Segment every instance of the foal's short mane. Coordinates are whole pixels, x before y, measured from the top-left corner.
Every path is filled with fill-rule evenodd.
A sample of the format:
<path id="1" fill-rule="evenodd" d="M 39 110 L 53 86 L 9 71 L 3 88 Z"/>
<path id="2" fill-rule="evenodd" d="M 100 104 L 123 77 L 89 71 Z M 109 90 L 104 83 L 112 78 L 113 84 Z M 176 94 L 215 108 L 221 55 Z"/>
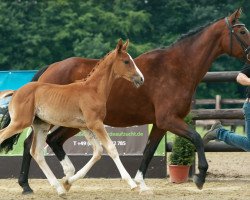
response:
<path id="1" fill-rule="evenodd" d="M 94 67 L 87 76 L 83 79 L 80 81 L 85 81 L 93 74 L 96 69 L 100 64 L 109 54 L 113 52 L 114 51 L 111 51 L 108 53 L 102 58 L 98 61 Z"/>

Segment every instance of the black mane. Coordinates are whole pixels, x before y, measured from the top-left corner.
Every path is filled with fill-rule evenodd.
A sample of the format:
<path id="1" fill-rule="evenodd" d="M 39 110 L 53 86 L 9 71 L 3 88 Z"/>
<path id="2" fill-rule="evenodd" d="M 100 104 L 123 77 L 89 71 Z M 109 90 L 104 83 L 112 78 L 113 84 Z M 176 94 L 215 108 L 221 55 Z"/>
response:
<path id="1" fill-rule="evenodd" d="M 201 32 L 206 28 L 218 21 L 224 18 L 225 17 L 221 17 L 221 18 L 215 20 L 199 27 L 197 27 L 194 29 L 192 29 L 186 33 L 181 35 L 177 40 L 170 45 L 171 46 L 172 46 L 181 41 L 184 39 L 188 38 L 196 34 Z"/>

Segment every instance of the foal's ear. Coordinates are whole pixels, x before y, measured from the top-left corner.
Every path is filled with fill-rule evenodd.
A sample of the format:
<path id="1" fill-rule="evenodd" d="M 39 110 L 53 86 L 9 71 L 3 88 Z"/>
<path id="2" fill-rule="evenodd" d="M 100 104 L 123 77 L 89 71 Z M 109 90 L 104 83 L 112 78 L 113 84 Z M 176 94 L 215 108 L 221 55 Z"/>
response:
<path id="1" fill-rule="evenodd" d="M 127 51 L 127 49 L 129 45 L 129 39 L 127 39 L 125 44 L 123 46 L 122 50 Z"/>
<path id="2" fill-rule="evenodd" d="M 230 17 L 229 15 L 229 20 L 233 25 L 241 16 L 242 12 L 242 8 L 237 9 Z"/>
<path id="3" fill-rule="evenodd" d="M 116 47 L 117 52 L 120 53 L 122 51 L 123 45 L 122 39 L 120 38 Z"/>

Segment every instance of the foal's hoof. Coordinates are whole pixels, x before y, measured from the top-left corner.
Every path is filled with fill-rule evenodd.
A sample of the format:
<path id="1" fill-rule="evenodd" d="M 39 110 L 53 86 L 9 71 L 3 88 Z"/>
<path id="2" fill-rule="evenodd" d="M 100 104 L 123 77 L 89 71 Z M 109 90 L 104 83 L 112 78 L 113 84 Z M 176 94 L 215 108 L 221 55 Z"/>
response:
<path id="1" fill-rule="evenodd" d="M 146 196 L 147 195 L 153 195 L 154 194 L 153 189 L 152 191 L 149 187 L 148 189 L 140 189 L 139 194 L 142 195 Z"/>
<path id="2" fill-rule="evenodd" d="M 69 183 L 68 180 L 67 180 L 63 182 L 63 186 L 67 192 L 68 191 L 69 191 L 72 185 L 72 184 Z"/>
<path id="3" fill-rule="evenodd" d="M 57 195 L 59 196 L 59 197 L 64 199 L 68 198 L 67 197 L 66 193 L 62 193 Z"/>
<path id="4" fill-rule="evenodd" d="M 193 178 L 193 182 L 196 184 L 197 188 L 201 190 L 202 189 L 205 182 L 201 180 L 201 177 L 200 179 L 198 175 L 194 175 Z"/>

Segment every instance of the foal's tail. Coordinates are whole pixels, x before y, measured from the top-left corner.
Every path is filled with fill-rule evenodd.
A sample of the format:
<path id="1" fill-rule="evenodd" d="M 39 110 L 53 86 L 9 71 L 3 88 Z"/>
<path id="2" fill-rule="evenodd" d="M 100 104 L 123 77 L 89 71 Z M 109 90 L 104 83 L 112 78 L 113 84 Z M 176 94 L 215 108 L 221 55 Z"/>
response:
<path id="1" fill-rule="evenodd" d="M 20 136 L 20 133 L 16 133 L 16 134 L 9 138 L 4 141 L 0 146 L 0 152 L 1 152 L 5 151 L 3 152 L 7 153 L 12 150 L 13 150 L 13 146 L 17 143 Z M 9 104 L 5 105 L 5 108 L 0 109 L 0 114 L 2 114 L 2 119 L 0 121 L 0 127 L 1 129 L 5 128 L 9 125 L 11 120 L 8 107 L 10 105 Z M 39 70 L 34 76 L 31 81 L 37 81 L 42 74 L 46 71 L 49 66 L 46 66 Z M 14 95 L 12 94 L 13 95 L 8 95 L 10 96 Z"/>

